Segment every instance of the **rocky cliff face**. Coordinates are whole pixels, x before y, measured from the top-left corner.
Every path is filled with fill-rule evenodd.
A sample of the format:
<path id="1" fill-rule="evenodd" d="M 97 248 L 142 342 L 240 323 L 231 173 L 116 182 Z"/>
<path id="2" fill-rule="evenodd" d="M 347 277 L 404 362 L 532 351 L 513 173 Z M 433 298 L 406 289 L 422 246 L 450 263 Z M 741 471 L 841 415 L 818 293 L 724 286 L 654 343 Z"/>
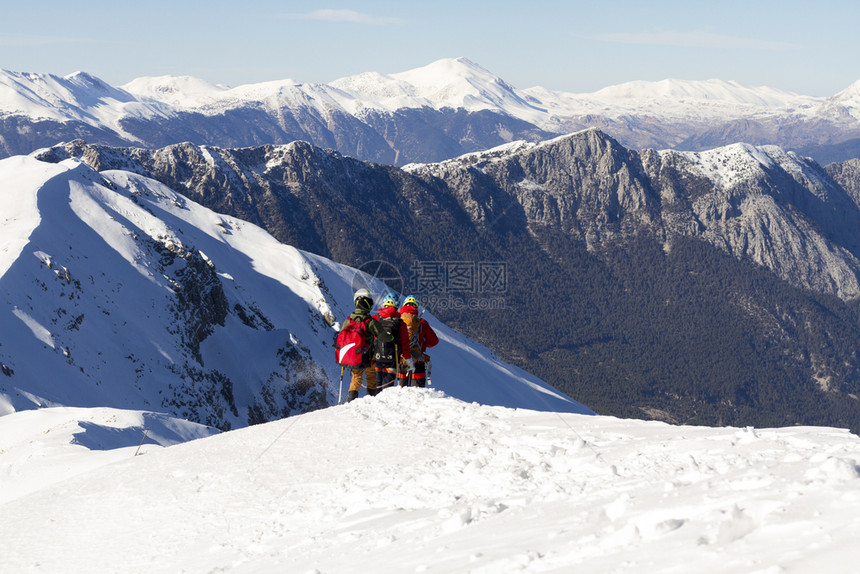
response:
<path id="1" fill-rule="evenodd" d="M 827 168 L 778 148 L 735 145 L 707 152 L 632 151 L 595 129 L 541 143 L 516 143 L 434 164 L 411 165 L 401 169 L 364 163 L 304 144 L 229 150 L 185 144 L 152 151 L 71 144 L 43 153 L 42 158 L 81 157 L 98 169 L 122 168 L 151 176 L 215 209 L 263 224 L 281 240 L 355 266 L 379 258 L 399 269 L 407 290 L 418 292 L 440 317 L 592 406 L 613 414 L 653 416 L 680 422 L 779 424 L 815 421 L 859 427 L 860 409 L 837 398 L 860 392 L 860 367 L 853 343 L 860 334 L 855 302 L 860 296 L 860 214 L 855 163 Z M 489 296 L 474 283 L 448 281 L 463 262 L 469 270 L 500 262 L 507 273 L 500 307 L 488 307 Z M 428 283 L 428 268 L 444 273 Z"/>
<path id="2" fill-rule="evenodd" d="M 486 221 L 488 208 L 478 198 L 492 198 L 496 204 L 514 203 L 522 211 L 526 225 L 533 229 L 541 227 L 559 230 L 592 249 L 645 232 L 664 242 L 668 250 L 676 237 L 699 238 L 741 260 L 748 260 L 767 268 L 792 285 L 853 300 L 860 296 L 860 238 L 855 230 L 860 228 L 860 210 L 850 186 L 857 185 L 853 164 L 835 164 L 831 171 L 843 174 L 844 187 L 816 163 L 772 146 L 758 148 L 740 143 L 708 152 L 630 151 L 598 131 L 591 130 L 547 143 L 492 153 L 479 153 L 433 165 L 406 167 L 413 174 L 444 180 L 464 205 L 472 203 L 472 218 Z M 486 181 L 480 194 L 473 192 L 481 178 Z"/>
<path id="3" fill-rule="evenodd" d="M 845 190 L 849 193 L 854 202 L 860 204 L 860 160 L 856 159 L 852 159 L 844 162 L 831 164 L 825 167 L 825 172 Z"/>
<path id="4" fill-rule="evenodd" d="M 592 245 L 624 233 L 635 232 L 635 226 L 659 226 L 659 196 L 646 177 L 637 154 L 628 150 L 598 131 L 590 130 L 573 136 L 561 138 L 544 145 L 528 146 L 505 153 L 479 153 L 435 165 L 408 167 L 408 171 L 427 177 L 438 177 L 449 183 L 449 187 L 460 197 L 469 197 L 472 184 L 466 173 L 480 173 L 487 178 L 495 193 L 512 201 L 522 212 L 527 226 L 534 227 L 547 227 L 563 231 L 574 239 Z"/>

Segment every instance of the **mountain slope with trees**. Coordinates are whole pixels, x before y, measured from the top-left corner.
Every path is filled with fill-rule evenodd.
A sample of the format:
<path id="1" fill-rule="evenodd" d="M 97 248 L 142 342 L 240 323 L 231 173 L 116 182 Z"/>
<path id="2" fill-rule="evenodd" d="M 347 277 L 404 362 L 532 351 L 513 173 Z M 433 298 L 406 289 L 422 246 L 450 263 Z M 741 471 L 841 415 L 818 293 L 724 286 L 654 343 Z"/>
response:
<path id="1" fill-rule="evenodd" d="M 232 150 L 185 144 L 154 150 L 92 146 L 77 142 L 39 153 L 47 161 L 79 156 L 97 169 L 118 168 L 144 173 L 212 208 L 262 224 L 280 240 L 357 267 L 380 259 L 398 271 L 404 290 L 417 292 L 435 315 L 601 413 L 704 424 L 756 425 L 822 424 L 860 429 L 860 372 L 854 344 L 860 334 L 856 224 L 860 219 L 850 163 L 840 173 L 777 148 L 736 145 L 700 153 L 633 151 L 597 130 L 590 130 L 538 144 L 517 143 L 439 163 L 396 167 L 365 163 L 303 143 Z M 495 283 L 483 283 L 482 271 L 500 272 Z"/>

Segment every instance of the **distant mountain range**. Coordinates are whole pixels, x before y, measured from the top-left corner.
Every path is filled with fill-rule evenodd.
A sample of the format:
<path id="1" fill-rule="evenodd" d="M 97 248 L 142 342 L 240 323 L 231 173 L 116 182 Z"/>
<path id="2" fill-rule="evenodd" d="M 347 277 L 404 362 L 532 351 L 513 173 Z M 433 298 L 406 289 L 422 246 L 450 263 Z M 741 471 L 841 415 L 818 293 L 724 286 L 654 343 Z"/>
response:
<path id="1" fill-rule="evenodd" d="M 36 149 L 79 138 L 96 144 L 155 148 L 185 142 L 231 148 L 305 141 L 362 160 L 394 165 L 439 161 L 517 140 L 538 141 L 595 126 L 628 147 L 699 151 L 738 142 L 756 145 L 772 144 L 810 156 L 824 164 L 860 156 L 860 81 L 829 98 L 804 96 L 766 87 L 749 87 L 721 80 L 691 81 L 630 82 L 587 94 L 574 94 L 538 88 L 518 89 L 467 58 L 439 60 L 425 67 L 396 74 L 364 73 L 321 85 L 285 80 L 227 88 L 189 77 L 139 78 L 121 87 L 112 87 L 94 76 L 81 72 L 66 76 L 0 71 L 0 155 L 28 154 Z"/>
<path id="2" fill-rule="evenodd" d="M 686 423 L 770 426 L 817 424 L 860 429 L 860 359 L 855 351 L 860 329 L 860 159 L 826 167 L 777 147 L 736 144 L 704 152 L 630 150 L 600 131 L 593 129 L 539 143 L 519 142 L 437 163 L 396 167 L 363 162 L 304 143 L 231 149 L 182 144 L 154 150 L 97 146 L 76 142 L 41 151 L 35 156 L 52 163 L 79 157 L 100 172 L 115 169 L 147 175 L 215 210 L 265 227 L 279 240 L 355 267 L 389 265 L 387 274 L 419 295 L 434 315 L 601 413 Z"/>
<path id="3" fill-rule="evenodd" d="M 386 287 L 353 269 L 283 244 L 253 224 L 210 211 L 156 181 L 125 170 L 98 171 L 75 159 L 50 163 L 21 155 L 1 160 L 0 239 L 0 415 L 23 409 L 63 406 L 100 407 L 162 412 L 224 430 L 259 423 L 331 405 L 346 397 L 332 346 L 340 322 L 353 310 L 352 294 L 357 285 L 368 285 L 378 297 Z M 442 341 L 433 350 L 432 386 L 469 402 L 586 413 L 592 411 L 517 368 L 506 364 L 482 346 L 443 325 L 430 313 L 426 315 Z"/>

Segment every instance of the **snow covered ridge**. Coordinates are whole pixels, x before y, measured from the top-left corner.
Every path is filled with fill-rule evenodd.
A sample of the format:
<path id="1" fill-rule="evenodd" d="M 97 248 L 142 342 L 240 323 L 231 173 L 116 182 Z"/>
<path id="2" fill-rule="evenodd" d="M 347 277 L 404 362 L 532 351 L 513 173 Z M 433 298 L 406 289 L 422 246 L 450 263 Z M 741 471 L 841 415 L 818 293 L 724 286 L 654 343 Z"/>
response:
<path id="1" fill-rule="evenodd" d="M 394 111 L 405 108 L 462 108 L 468 111 L 498 110 L 545 128 L 554 128 L 554 117 L 574 117 L 596 114 L 618 117 L 630 114 L 640 114 L 666 118 L 686 119 L 698 117 L 742 118 L 779 113 L 813 114 L 820 107 L 831 101 L 853 106 L 855 101 L 844 94 L 857 92 L 856 86 L 829 99 L 800 95 L 766 87 L 750 87 L 720 80 L 692 81 L 669 79 L 657 82 L 636 81 L 609 87 L 593 93 L 578 94 L 548 90 L 540 87 L 519 90 L 467 58 L 440 60 L 423 67 L 395 74 L 365 73 L 339 79 L 327 84 L 305 84 L 288 80 L 222 89 L 210 85 L 188 89 L 189 81 L 205 84 L 198 80 L 167 77 L 153 79 L 141 78 L 121 87 L 130 93 L 185 108 L 199 106 L 198 95 L 205 92 L 209 100 L 209 109 L 214 110 L 216 100 L 228 107 L 240 101 L 264 101 L 287 86 L 294 87 L 346 112 L 360 116 L 363 110 Z M 188 97 L 183 100 L 178 95 L 187 93 Z"/>
<path id="2" fill-rule="evenodd" d="M 539 87 L 519 90 L 467 58 L 443 59 L 424 67 L 393 74 L 370 72 L 342 78 L 327 84 L 313 84 L 287 79 L 230 88 L 187 76 L 141 77 L 115 89 L 89 74 L 77 73 L 61 78 L 52 75 L 0 71 L 0 116 L 21 114 L 35 118 L 75 119 L 94 124 L 101 121 L 122 132 L 118 119 L 124 116 L 139 118 L 170 115 L 180 110 L 214 114 L 249 106 L 260 106 L 270 110 L 280 107 L 311 107 L 324 114 L 336 110 L 359 116 L 367 110 L 393 111 L 405 108 L 462 108 L 468 111 L 497 110 L 547 129 L 558 129 L 560 119 L 596 115 L 618 118 L 631 114 L 678 120 L 752 118 L 771 115 L 832 115 L 834 106 L 847 109 L 854 120 L 860 119 L 857 83 L 831 98 L 805 96 L 766 87 L 751 87 L 723 80 L 692 81 L 669 79 L 657 82 L 635 81 L 583 94 L 554 91 Z"/>
<path id="3" fill-rule="evenodd" d="M 78 72 L 62 77 L 49 74 L 23 73 L 0 70 L 0 117 L 24 115 L 34 119 L 48 119 L 63 122 L 75 120 L 94 126 L 105 126 L 134 141 L 135 137 L 125 132 L 121 125 L 121 119 L 128 118 L 150 119 L 156 117 L 168 118 L 172 110 L 154 100 L 143 101 L 124 90 L 112 87 L 90 74 Z"/>
<path id="4" fill-rule="evenodd" d="M 100 407 L 156 411 L 222 429 L 246 426 L 336 404 L 341 393 L 340 368 L 335 364 L 332 345 L 338 323 L 352 311 L 353 269 L 287 246 L 252 224 L 212 212 L 155 181 L 124 171 L 98 172 L 72 158 L 51 165 L 26 156 L 0 160 L 4 192 L 0 197 L 0 280 L 2 336 L 0 340 L 0 413 L 55 406 Z M 499 360 L 485 348 L 444 326 L 428 314 L 442 341 L 433 352 L 433 381 L 440 389 L 464 400 L 507 406 L 591 413 L 589 409 L 569 399 L 534 377 Z"/>
<path id="5" fill-rule="evenodd" d="M 785 573 L 849 571 L 860 557 L 856 542 L 860 529 L 860 438 L 841 430 L 807 427 L 773 429 L 678 427 L 660 423 L 484 406 L 459 401 L 431 389 L 390 389 L 377 397 L 161 449 L 144 446 L 141 456 L 131 456 L 67 478 L 62 457 L 44 468 L 61 480 L 1 505 L 0 540 L 4 571 L 121 572 L 401 572 L 613 572 Z M 39 453 L 48 434 L 29 443 L 30 452 Z"/>

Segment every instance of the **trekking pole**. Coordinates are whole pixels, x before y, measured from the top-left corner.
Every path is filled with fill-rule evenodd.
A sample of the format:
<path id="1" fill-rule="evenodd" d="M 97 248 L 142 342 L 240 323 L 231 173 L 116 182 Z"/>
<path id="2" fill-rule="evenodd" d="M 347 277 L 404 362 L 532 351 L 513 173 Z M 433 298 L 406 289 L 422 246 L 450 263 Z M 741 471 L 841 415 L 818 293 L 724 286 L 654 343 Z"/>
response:
<path id="1" fill-rule="evenodd" d="M 432 362 L 430 359 L 429 355 L 424 354 L 426 372 L 427 386 L 432 386 L 431 375 L 432 366 Z"/>
<path id="2" fill-rule="evenodd" d="M 145 440 L 149 430 L 149 427 L 146 427 L 144 432 L 143 437 L 134 455 L 136 457 L 138 454 L 142 445 Z"/>
<path id="3" fill-rule="evenodd" d="M 343 377 L 345 368 L 342 364 L 341 368 L 340 377 L 339 395 L 338 400 L 338 405 L 340 405 L 342 400 L 342 395 Z"/>
<path id="4" fill-rule="evenodd" d="M 400 367 L 399 358 L 399 350 L 398 345 L 395 344 L 395 377 L 394 382 L 396 383 L 399 376 Z"/>

